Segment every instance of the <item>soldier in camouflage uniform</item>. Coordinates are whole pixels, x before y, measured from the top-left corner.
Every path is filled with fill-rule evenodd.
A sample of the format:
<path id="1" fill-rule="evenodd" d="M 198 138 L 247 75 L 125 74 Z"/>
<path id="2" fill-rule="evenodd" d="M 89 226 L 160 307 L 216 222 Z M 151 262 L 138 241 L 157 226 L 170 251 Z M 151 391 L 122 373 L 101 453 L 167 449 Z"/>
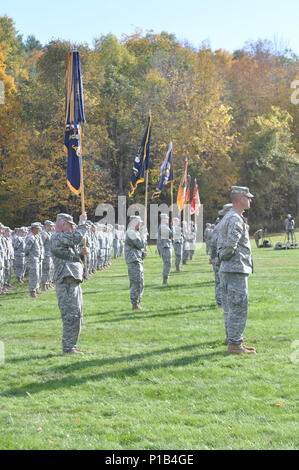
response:
<path id="1" fill-rule="evenodd" d="M 118 224 L 115 224 L 115 226 L 113 232 L 113 255 L 114 259 L 118 258 L 119 257 L 120 245 L 120 232 Z"/>
<path id="2" fill-rule="evenodd" d="M 211 239 L 209 247 L 210 263 L 213 267 L 215 279 L 215 297 L 218 308 L 222 308 L 222 302 L 221 291 L 219 271 L 220 266 L 220 262 L 217 255 L 217 244 L 219 233 L 221 227 L 220 223 L 223 216 L 232 208 L 232 203 L 223 205 L 223 209 L 218 212 L 219 217 L 217 218 L 218 222 L 215 226 Z"/>
<path id="3" fill-rule="evenodd" d="M 34 222 L 36 223 L 31 224 L 31 231 L 28 235 L 26 239 L 25 250 L 25 254 L 27 258 L 27 261 L 29 273 L 29 290 L 31 297 L 37 297 L 39 292 L 40 276 L 40 264 L 41 256 L 40 232 L 43 226 L 38 222 Z"/>
<path id="4" fill-rule="evenodd" d="M 4 285 L 4 274 L 5 258 L 6 254 L 5 252 L 5 248 L 3 232 L 4 227 L 2 223 L 0 223 L 0 294 L 1 296 L 4 292 L 5 294 Z"/>
<path id="5" fill-rule="evenodd" d="M 172 230 L 173 236 L 173 243 L 175 256 L 175 260 L 176 272 L 180 272 L 180 266 L 182 258 L 183 239 L 181 226 L 179 217 L 178 219 L 176 216 L 173 220 Z"/>
<path id="6" fill-rule="evenodd" d="M 128 268 L 128 273 L 130 281 L 130 295 L 133 310 L 142 310 L 140 304 L 144 289 L 144 284 L 143 261 L 146 245 L 146 230 L 144 227 L 140 233 L 140 228 L 142 221 L 139 216 L 131 216 L 130 221 L 125 240 L 125 258 Z"/>
<path id="7" fill-rule="evenodd" d="M 82 293 L 80 284 L 83 282 L 83 264 L 80 256 L 88 253 L 88 248 L 83 248 L 80 250 L 79 246 L 87 231 L 86 223 L 87 219 L 86 213 L 82 214 L 77 229 L 75 227 L 72 216 L 62 213 L 57 215 L 56 224 L 56 231 L 51 238 L 51 253 L 53 258 L 54 268 L 54 279 L 56 286 L 56 293 L 61 314 L 63 326 L 62 346 L 63 354 L 76 354 L 81 353 L 77 346 L 82 324 L 83 314 Z"/>
<path id="8" fill-rule="evenodd" d="M 250 242 L 247 224 L 242 216 L 243 211 L 250 208 L 251 199 L 253 196 L 247 187 L 243 187 L 233 186 L 231 191 L 232 209 L 225 215 L 220 224 L 217 248 L 218 255 L 220 262 L 220 276 L 222 300 L 226 324 L 225 326 L 227 335 L 228 351 L 231 354 L 249 353 L 252 354 L 256 352 L 254 348 L 247 347 L 244 343 L 243 333 L 245 328 L 248 314 L 248 277 L 253 271 L 253 267 Z"/>
<path id="9" fill-rule="evenodd" d="M 42 265 L 42 288 L 44 291 L 49 290 L 52 286 L 53 262 L 51 254 L 50 242 L 52 234 L 53 228 L 56 225 L 51 221 L 47 219 L 44 223 L 44 229 L 40 234 L 44 249 L 44 257 Z"/>
<path id="10" fill-rule="evenodd" d="M 16 235 L 15 235 L 13 243 L 14 251 L 14 264 L 15 274 L 17 279 L 19 283 L 23 284 L 25 261 L 25 241 L 23 228 L 19 228 L 15 230 Z"/>
<path id="11" fill-rule="evenodd" d="M 158 249 L 163 261 L 163 284 L 166 285 L 168 284 L 168 278 L 170 273 L 172 262 L 172 230 L 168 227 L 169 220 L 169 216 L 163 213 L 161 216 L 161 223 L 158 229 L 158 237 L 157 241 Z"/>
<path id="12" fill-rule="evenodd" d="M 188 225 L 186 221 L 183 221 L 183 243 L 182 260 L 182 264 L 185 265 L 187 264 L 187 261 L 189 257 L 190 246 L 189 237 L 189 232 Z"/>
<path id="13" fill-rule="evenodd" d="M 4 230 L 4 241 L 5 239 L 7 253 L 5 270 L 4 277 L 4 288 L 8 290 L 8 289 L 12 288 L 11 283 L 10 285 L 13 268 L 14 258 L 14 251 L 11 237 L 13 232 L 12 231 L 9 227 L 5 227 Z"/>
<path id="14" fill-rule="evenodd" d="M 208 241 L 207 243 L 208 236 L 211 226 L 211 224 L 210 223 L 206 223 L 206 227 L 204 231 L 204 240 L 206 244 L 206 254 L 208 254 L 209 250 Z"/>
<path id="15" fill-rule="evenodd" d="M 195 222 L 191 221 L 189 227 L 189 232 L 190 232 L 189 236 L 190 252 L 189 251 L 190 260 L 192 260 L 196 249 L 196 240 L 197 226 L 193 223 Z"/>

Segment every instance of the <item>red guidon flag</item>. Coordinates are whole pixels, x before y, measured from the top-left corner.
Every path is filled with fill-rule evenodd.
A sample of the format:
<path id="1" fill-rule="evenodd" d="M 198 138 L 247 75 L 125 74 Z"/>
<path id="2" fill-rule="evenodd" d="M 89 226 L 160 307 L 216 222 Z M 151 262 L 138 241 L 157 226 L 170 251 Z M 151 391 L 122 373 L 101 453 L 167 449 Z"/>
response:
<path id="1" fill-rule="evenodd" d="M 196 179 L 195 180 L 195 186 L 193 194 L 193 196 L 191 204 L 190 213 L 191 215 L 196 214 L 197 217 L 199 214 L 199 210 L 201 205 L 199 196 L 198 187 Z"/>

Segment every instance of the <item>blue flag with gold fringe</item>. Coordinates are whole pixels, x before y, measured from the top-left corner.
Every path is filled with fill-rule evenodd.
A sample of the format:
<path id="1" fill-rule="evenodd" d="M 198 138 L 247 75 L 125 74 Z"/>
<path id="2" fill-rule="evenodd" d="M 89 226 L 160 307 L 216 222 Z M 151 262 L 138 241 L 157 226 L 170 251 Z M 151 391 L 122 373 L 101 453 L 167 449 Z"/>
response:
<path id="1" fill-rule="evenodd" d="M 134 163 L 130 183 L 129 191 L 128 192 L 130 198 L 133 195 L 139 183 L 144 182 L 145 173 L 149 171 L 149 155 L 150 149 L 151 127 L 151 114 L 149 114 L 147 127 L 140 147 L 134 161 Z"/>
<path id="2" fill-rule="evenodd" d="M 81 192 L 83 182 L 82 173 L 82 165 L 81 142 L 81 125 L 68 125 L 65 132 L 65 145 L 68 156 L 67 163 L 67 184 L 71 191 L 77 195 Z"/>
<path id="3" fill-rule="evenodd" d="M 77 195 L 80 193 L 83 187 L 83 175 L 81 143 L 81 124 L 85 122 L 83 91 L 81 72 L 80 57 L 78 51 L 70 51 L 67 56 L 66 86 L 65 91 L 65 146 L 68 155 L 67 166 L 67 184 L 71 191 Z"/>
<path id="4" fill-rule="evenodd" d="M 169 147 L 165 158 L 160 168 L 160 177 L 158 186 L 155 192 L 153 193 L 152 198 L 158 198 L 164 186 L 174 180 L 173 164 L 172 159 L 172 141 L 170 141 Z"/>

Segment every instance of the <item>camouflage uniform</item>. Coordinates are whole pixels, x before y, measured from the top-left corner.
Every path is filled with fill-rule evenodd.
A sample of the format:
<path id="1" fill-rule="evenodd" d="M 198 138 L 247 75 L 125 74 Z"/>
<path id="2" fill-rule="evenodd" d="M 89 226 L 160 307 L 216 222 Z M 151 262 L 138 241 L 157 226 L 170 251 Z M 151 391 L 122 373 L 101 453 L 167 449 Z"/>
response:
<path id="1" fill-rule="evenodd" d="M 215 297 L 218 307 L 222 307 L 222 300 L 221 291 L 220 278 L 219 273 L 220 263 L 219 259 L 217 255 L 217 245 L 219 233 L 221 227 L 220 223 L 222 219 L 218 218 L 218 222 L 213 231 L 209 246 L 209 253 L 214 272 L 215 280 Z M 233 204 L 226 204 L 218 213 L 220 217 L 224 216 L 231 208 Z"/>
<path id="2" fill-rule="evenodd" d="M 14 265 L 16 278 L 17 278 L 19 282 L 22 282 L 24 276 L 25 266 L 25 240 L 23 236 L 21 234 L 21 230 L 19 229 L 18 233 L 14 238 L 13 246 L 14 248 L 14 256 L 15 260 Z"/>
<path id="3" fill-rule="evenodd" d="M 158 238 L 157 242 L 159 251 L 163 260 L 163 283 L 166 283 L 170 273 L 172 262 L 172 231 L 167 224 L 161 223 L 158 229 Z M 161 214 L 161 218 L 168 221 L 169 217 L 165 214 Z"/>
<path id="4" fill-rule="evenodd" d="M 40 260 L 42 255 L 41 252 L 40 235 L 38 234 L 36 235 L 32 232 L 27 235 L 25 246 L 25 250 L 26 262 L 28 267 L 29 275 L 29 290 L 31 293 L 35 293 L 38 291 L 40 282 Z M 31 227 L 38 227 L 37 223 L 33 223 Z"/>
<path id="5" fill-rule="evenodd" d="M 2 294 L 4 286 L 4 274 L 5 256 L 5 251 L 4 238 L 2 234 L 3 225 L 0 222 L 0 294 Z"/>
<path id="6" fill-rule="evenodd" d="M 128 273 L 130 281 L 130 295 L 132 306 L 139 305 L 143 294 L 144 288 L 143 257 L 143 251 L 146 245 L 146 241 L 144 237 L 142 237 L 139 231 L 134 229 L 133 227 L 129 227 L 126 233 L 125 242 L 125 258 L 128 268 Z"/>
<path id="7" fill-rule="evenodd" d="M 243 344 L 243 334 L 246 324 L 248 313 L 248 275 L 253 272 L 253 266 L 250 241 L 247 225 L 242 215 L 236 210 L 233 207 L 224 217 L 219 225 L 219 235 L 217 249 L 220 262 L 220 276 L 222 299 L 222 305 L 224 310 L 225 322 L 225 326 L 228 342 L 232 344 L 239 345 Z M 240 188 L 248 191 L 248 197 L 251 197 L 248 188 Z"/>
<path id="8" fill-rule="evenodd" d="M 47 289 L 50 285 L 53 279 L 52 280 L 53 274 L 53 262 L 51 254 L 51 249 L 50 244 L 52 233 L 45 229 L 41 232 L 41 239 L 43 243 L 44 251 L 44 259 L 42 265 L 42 282 L 43 286 Z M 55 225 L 49 221 L 45 221 L 45 225 Z"/>
<path id="9" fill-rule="evenodd" d="M 175 257 L 175 263 L 176 269 L 178 272 L 181 263 L 182 257 L 183 239 L 181 226 L 179 225 L 175 225 L 175 223 L 172 227 L 173 238 L 173 242 Z M 179 218 L 175 220 L 179 221 Z"/>
<path id="10" fill-rule="evenodd" d="M 63 326 L 62 346 L 63 352 L 67 353 L 77 349 L 77 344 L 81 329 L 83 316 L 81 282 L 83 282 L 83 264 L 80 257 L 79 250 L 79 246 L 87 230 L 87 226 L 80 222 L 75 232 L 56 232 L 52 235 L 50 243 L 54 266 L 54 280 L 56 284 L 56 295 L 58 300 L 58 304 L 61 314 Z M 66 214 L 58 214 L 57 221 L 61 219 L 73 224 L 72 217 Z"/>

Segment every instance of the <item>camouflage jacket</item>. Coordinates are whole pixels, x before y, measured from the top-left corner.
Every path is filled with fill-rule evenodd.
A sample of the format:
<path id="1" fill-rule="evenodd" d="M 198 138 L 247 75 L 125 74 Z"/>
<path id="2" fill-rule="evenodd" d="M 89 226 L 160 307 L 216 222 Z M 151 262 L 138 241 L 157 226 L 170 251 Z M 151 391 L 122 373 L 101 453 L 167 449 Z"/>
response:
<path id="1" fill-rule="evenodd" d="M 125 259 L 127 264 L 131 263 L 136 261 L 142 263 L 143 261 L 143 257 L 142 253 L 146 245 L 146 240 L 142 237 L 140 232 L 132 228 L 128 228 L 126 234 L 125 243 L 124 248 L 125 246 Z"/>
<path id="2" fill-rule="evenodd" d="M 219 259 L 221 263 L 220 268 L 220 272 L 236 272 L 250 274 L 253 272 L 253 266 L 250 241 L 247 225 L 243 217 L 240 215 L 238 211 L 232 208 L 224 217 L 219 224 L 219 233 L 217 245 L 217 251 Z"/>
<path id="3" fill-rule="evenodd" d="M 25 247 L 25 256 L 26 254 L 28 260 L 39 260 L 41 256 L 41 250 L 40 239 L 39 234 L 35 235 L 34 235 L 31 231 L 26 238 Z"/>
<path id="4" fill-rule="evenodd" d="M 168 225 L 163 225 L 161 224 L 158 229 L 158 237 L 157 242 L 158 248 L 159 250 L 165 248 L 171 248 L 172 244 L 172 240 L 171 240 L 173 235 L 171 230 Z"/>
<path id="5" fill-rule="evenodd" d="M 43 243 L 44 249 L 44 256 L 47 257 L 51 257 L 51 251 L 50 242 L 52 234 L 45 230 L 43 230 L 40 235 Z"/>
<path id="6" fill-rule="evenodd" d="M 83 281 L 83 264 L 80 257 L 80 250 L 79 246 L 87 230 L 87 226 L 84 224 L 79 224 L 79 225 L 75 232 L 56 232 L 52 235 L 50 243 L 54 266 L 54 282 L 61 283 L 65 277 L 72 277 L 81 282 Z"/>

